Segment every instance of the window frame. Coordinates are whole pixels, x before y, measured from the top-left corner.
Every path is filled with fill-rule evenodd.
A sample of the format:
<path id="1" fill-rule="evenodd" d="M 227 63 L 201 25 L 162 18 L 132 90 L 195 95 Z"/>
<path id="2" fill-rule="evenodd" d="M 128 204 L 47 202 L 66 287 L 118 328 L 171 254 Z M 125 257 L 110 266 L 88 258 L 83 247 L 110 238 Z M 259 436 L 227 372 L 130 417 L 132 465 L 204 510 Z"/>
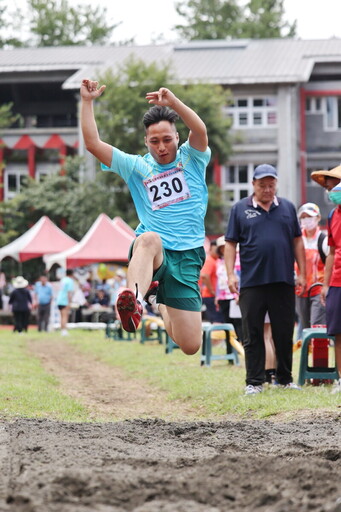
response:
<path id="1" fill-rule="evenodd" d="M 227 107 L 227 115 L 232 118 L 232 129 L 243 129 L 276 128 L 278 125 L 278 116 L 277 95 L 261 95 L 243 96 L 236 95 L 233 99 L 233 103 Z M 255 105 L 257 101 L 261 101 L 264 105 Z M 255 119 L 261 120 L 255 124 Z M 274 118 L 274 122 L 270 122 L 268 121 Z M 245 103 L 245 105 L 241 105 L 241 103 Z"/>

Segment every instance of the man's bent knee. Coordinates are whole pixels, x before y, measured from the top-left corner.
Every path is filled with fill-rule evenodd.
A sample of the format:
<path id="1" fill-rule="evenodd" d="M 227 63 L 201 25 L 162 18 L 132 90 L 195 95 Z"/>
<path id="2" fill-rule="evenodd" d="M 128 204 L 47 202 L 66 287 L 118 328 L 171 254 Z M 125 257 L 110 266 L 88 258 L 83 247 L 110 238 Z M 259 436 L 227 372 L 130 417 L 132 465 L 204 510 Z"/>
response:
<path id="1" fill-rule="evenodd" d="M 141 249 L 146 249 L 151 252 L 157 252 L 161 250 L 162 248 L 162 242 L 160 237 L 157 233 L 153 232 L 147 232 L 138 236 L 134 243 L 133 254 L 134 254 L 136 250 Z"/>
<path id="2" fill-rule="evenodd" d="M 187 355 L 193 355 L 198 352 L 201 346 L 202 339 L 201 335 L 201 331 L 199 336 L 192 333 L 186 336 L 187 335 L 179 335 L 174 337 L 174 342 L 178 344 L 182 351 Z"/>
<path id="3" fill-rule="evenodd" d="M 197 353 L 200 348 L 201 344 L 201 339 L 199 343 L 190 343 L 192 344 L 185 343 L 183 344 L 179 343 L 179 345 L 182 351 L 187 355 L 193 355 Z"/>
<path id="4" fill-rule="evenodd" d="M 201 348 L 202 334 L 201 316 L 200 312 L 187 311 L 175 309 L 167 306 L 168 326 L 168 332 L 172 332 L 170 335 L 176 344 L 178 344 L 183 352 L 188 355 L 193 355 Z"/>

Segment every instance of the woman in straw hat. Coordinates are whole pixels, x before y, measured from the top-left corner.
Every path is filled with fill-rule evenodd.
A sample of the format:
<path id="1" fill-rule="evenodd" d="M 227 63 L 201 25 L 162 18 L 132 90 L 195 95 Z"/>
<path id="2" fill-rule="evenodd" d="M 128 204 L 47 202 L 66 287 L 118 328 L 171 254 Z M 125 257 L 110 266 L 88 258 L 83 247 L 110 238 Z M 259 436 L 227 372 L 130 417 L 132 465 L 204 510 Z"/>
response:
<path id="1" fill-rule="evenodd" d="M 17 276 L 12 282 L 14 289 L 10 295 L 9 303 L 12 307 L 12 310 L 14 318 L 14 327 L 13 331 L 22 332 L 27 332 L 30 313 L 32 301 L 31 295 L 27 287 L 29 283 L 23 276 Z"/>
<path id="2" fill-rule="evenodd" d="M 311 178 L 320 185 L 325 188 L 329 191 L 336 186 L 340 182 L 341 178 L 341 165 L 340 165 L 330 170 L 323 170 L 315 171 L 311 173 Z"/>
<path id="3" fill-rule="evenodd" d="M 334 203 L 335 207 L 329 214 L 328 223 L 328 243 L 330 250 L 326 263 L 324 278 L 324 285 L 321 291 L 321 297 L 322 301 L 326 306 L 326 312 L 327 334 L 334 336 L 335 342 L 335 360 L 337 369 L 339 374 L 339 378 L 333 385 L 332 394 L 341 393 L 341 317 L 340 313 L 341 305 L 341 180 L 341 165 L 329 171 L 317 171 L 312 174 L 312 178 L 328 190 L 328 198 Z M 336 183 L 333 188 L 331 186 L 336 180 Z"/>

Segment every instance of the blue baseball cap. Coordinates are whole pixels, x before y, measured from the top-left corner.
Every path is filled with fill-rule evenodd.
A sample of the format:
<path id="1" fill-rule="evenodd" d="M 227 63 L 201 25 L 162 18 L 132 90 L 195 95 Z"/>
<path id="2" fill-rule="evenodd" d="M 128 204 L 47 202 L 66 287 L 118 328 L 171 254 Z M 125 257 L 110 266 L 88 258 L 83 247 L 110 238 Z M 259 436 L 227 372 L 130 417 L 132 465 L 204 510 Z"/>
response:
<path id="1" fill-rule="evenodd" d="M 254 170 L 253 179 L 261 179 L 267 177 L 272 177 L 277 179 L 277 171 L 272 165 L 266 164 L 262 164 L 257 166 Z"/>

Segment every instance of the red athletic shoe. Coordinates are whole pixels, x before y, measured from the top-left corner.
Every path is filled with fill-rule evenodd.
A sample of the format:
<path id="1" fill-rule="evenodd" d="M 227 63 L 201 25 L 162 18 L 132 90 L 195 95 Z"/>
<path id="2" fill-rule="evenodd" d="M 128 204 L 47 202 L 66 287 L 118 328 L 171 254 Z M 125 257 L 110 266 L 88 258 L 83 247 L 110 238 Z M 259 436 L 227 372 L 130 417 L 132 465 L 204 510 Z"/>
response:
<path id="1" fill-rule="evenodd" d="M 152 281 L 149 288 L 144 297 L 144 301 L 150 305 L 151 306 L 152 306 L 154 301 L 155 301 L 157 291 L 159 284 L 159 282 L 157 281 Z"/>
<path id="2" fill-rule="evenodd" d="M 142 317 L 143 311 L 142 305 L 137 300 L 135 295 L 133 291 L 129 289 L 125 289 L 118 295 L 117 304 L 117 309 L 121 320 L 122 326 L 127 332 L 136 332 L 137 329 Z"/>

